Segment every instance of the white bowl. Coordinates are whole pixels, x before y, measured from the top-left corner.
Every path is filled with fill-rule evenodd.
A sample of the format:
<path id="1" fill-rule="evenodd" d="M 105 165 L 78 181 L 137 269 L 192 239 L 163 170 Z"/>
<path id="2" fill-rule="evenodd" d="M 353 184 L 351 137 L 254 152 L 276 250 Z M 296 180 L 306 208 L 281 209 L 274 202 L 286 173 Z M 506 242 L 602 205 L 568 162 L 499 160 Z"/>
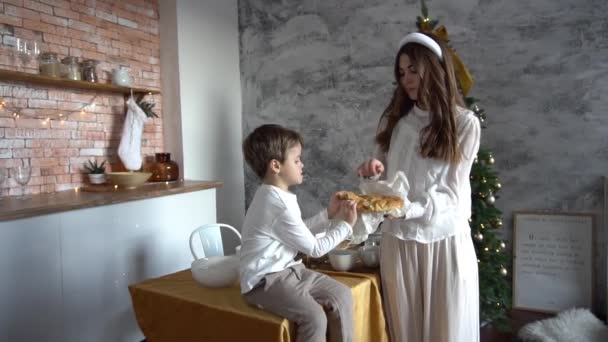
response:
<path id="1" fill-rule="evenodd" d="M 352 250 L 342 249 L 335 249 L 329 252 L 329 260 L 331 265 L 335 270 L 340 271 L 347 271 L 351 269 L 355 264 L 357 256 L 356 252 Z"/>
<path id="2" fill-rule="evenodd" d="M 380 247 L 376 245 L 369 245 L 365 246 L 361 246 L 359 249 L 359 255 L 364 265 L 371 268 L 373 267 L 377 267 L 379 264 L 380 251 Z"/>
<path id="3" fill-rule="evenodd" d="M 193 277 L 197 282 L 206 287 L 229 287 L 235 284 L 238 279 L 239 263 L 239 259 L 237 255 L 230 255 L 228 256 L 217 256 L 198 259 L 192 262 L 191 266 L 191 270 Z"/>

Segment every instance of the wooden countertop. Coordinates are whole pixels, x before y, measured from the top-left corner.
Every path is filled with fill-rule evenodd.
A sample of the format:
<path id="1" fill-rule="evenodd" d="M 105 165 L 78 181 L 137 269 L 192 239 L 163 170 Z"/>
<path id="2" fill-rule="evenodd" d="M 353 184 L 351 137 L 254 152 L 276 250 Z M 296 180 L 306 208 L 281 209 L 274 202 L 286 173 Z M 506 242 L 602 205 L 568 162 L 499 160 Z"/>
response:
<path id="1" fill-rule="evenodd" d="M 89 192 L 73 190 L 53 193 L 30 195 L 24 199 L 18 197 L 8 197 L 0 198 L 0 221 L 6 221 L 73 210 L 115 204 L 132 201 L 176 194 L 185 193 L 221 187 L 224 181 L 195 181 L 187 180 L 167 183 L 150 183 L 131 190 L 119 190 L 107 192 Z"/>

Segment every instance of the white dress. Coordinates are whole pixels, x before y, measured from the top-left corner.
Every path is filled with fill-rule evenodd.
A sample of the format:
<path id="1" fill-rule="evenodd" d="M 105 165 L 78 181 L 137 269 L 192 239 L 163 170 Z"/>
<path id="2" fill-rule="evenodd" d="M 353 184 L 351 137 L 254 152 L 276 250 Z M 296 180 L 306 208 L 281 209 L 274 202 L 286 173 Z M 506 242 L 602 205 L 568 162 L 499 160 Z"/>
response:
<path id="1" fill-rule="evenodd" d="M 456 164 L 420 157 L 419 133 L 429 123 L 430 115 L 415 106 L 410 113 L 399 121 L 393 133 L 389 150 L 386 156 L 387 179 L 392 179 L 399 170 L 406 175 L 411 188 L 405 201 L 406 215 L 404 219 L 385 220 L 382 226 L 383 237 L 381 244 L 381 270 L 385 305 L 391 338 L 395 342 L 479 342 L 479 297 L 477 261 L 468 223 L 471 212 L 471 193 L 469 174 L 480 144 L 480 124 L 476 116 L 470 111 L 458 107 L 456 121 L 459 147 L 462 154 L 461 161 Z"/>

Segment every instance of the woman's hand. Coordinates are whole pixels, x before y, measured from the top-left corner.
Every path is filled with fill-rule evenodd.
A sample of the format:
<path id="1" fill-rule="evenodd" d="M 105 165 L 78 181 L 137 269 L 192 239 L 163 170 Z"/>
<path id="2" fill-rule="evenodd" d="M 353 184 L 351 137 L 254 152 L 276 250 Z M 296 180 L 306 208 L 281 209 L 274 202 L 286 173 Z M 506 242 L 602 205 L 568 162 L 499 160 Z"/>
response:
<path id="1" fill-rule="evenodd" d="M 384 166 L 382 162 L 377 159 L 373 158 L 361 164 L 357 170 L 357 175 L 364 177 L 371 177 L 376 176 L 384 172 Z"/>

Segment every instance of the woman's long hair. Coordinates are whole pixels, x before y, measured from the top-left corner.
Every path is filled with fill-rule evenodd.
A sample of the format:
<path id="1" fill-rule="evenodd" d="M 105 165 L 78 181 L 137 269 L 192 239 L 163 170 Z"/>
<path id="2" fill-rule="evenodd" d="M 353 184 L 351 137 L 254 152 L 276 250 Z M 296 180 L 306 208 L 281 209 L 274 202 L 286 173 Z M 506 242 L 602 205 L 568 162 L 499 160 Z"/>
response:
<path id="1" fill-rule="evenodd" d="M 382 151 L 387 152 L 389 148 L 392 134 L 398 120 L 407 115 L 416 103 L 408 97 L 400 81 L 399 62 L 401 54 L 406 54 L 421 76 L 417 99 L 418 107 L 429 111 L 431 118 L 430 124 L 423 128 L 420 135 L 420 154 L 426 158 L 433 158 L 455 163 L 460 161 L 455 120 L 457 104 L 463 106 L 463 100 L 458 89 L 451 57 L 445 44 L 433 35 L 427 34 L 437 42 L 441 48 L 443 57 L 443 62 L 429 49 L 420 44 L 412 43 L 405 44 L 399 51 L 395 59 L 394 70 L 394 75 L 397 85 L 390 102 L 381 116 L 376 137 L 376 141 Z"/>

